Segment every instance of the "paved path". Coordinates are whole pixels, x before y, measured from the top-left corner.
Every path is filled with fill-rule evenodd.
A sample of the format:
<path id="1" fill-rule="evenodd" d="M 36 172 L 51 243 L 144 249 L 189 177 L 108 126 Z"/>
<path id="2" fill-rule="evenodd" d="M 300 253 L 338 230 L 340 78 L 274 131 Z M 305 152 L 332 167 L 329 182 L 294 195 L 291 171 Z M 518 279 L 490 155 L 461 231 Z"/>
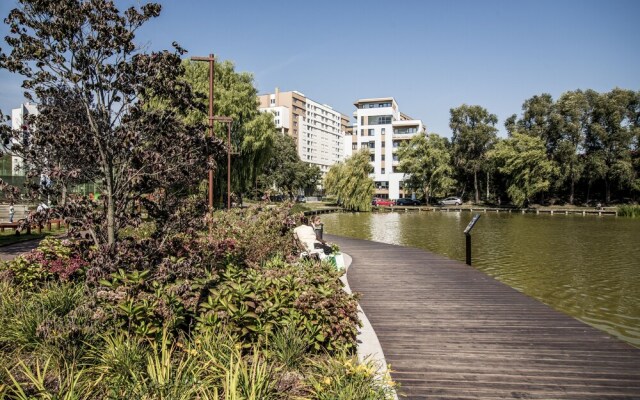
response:
<path id="1" fill-rule="evenodd" d="M 640 399 L 640 350 L 553 309 L 461 263 L 423 250 L 334 236 L 325 234 L 327 240 L 338 243 L 343 251 L 351 255 L 353 262 L 347 275 L 352 289 L 363 294 L 360 303 L 377 334 L 394 379 L 401 384 L 399 393 L 409 399 Z"/>
<path id="2" fill-rule="evenodd" d="M 37 247 L 42 239 L 38 238 L 40 239 L 35 239 L 17 243 L 5 246 L 0 247 L 0 260 L 5 261 L 10 260 L 23 253 L 28 252 Z"/>

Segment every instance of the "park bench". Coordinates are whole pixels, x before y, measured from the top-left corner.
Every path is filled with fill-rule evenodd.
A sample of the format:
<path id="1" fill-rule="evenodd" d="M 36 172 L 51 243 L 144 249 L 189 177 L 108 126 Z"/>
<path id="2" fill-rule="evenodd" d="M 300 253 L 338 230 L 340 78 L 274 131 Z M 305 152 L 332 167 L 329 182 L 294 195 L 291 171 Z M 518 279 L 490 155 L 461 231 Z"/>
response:
<path id="1" fill-rule="evenodd" d="M 300 258 L 308 258 L 306 257 L 312 258 L 321 259 L 321 254 L 325 254 L 324 253 L 323 249 L 310 249 L 299 239 L 297 233 L 293 232 L 294 245 L 297 251 L 298 250 L 300 254 Z"/>
<path id="2" fill-rule="evenodd" d="M 18 222 L 4 222 L 0 223 L 0 232 L 4 232 L 8 228 L 15 230 L 16 234 L 20 234 L 19 226 L 23 223 L 23 220 L 19 220 Z M 46 224 L 47 230 L 51 231 L 54 224 L 56 225 L 56 229 L 60 229 L 61 225 L 65 224 L 63 220 L 59 219 L 52 219 L 48 220 Z M 32 228 L 37 228 L 39 234 L 42 233 L 43 226 L 32 226 L 28 225 L 26 228 L 27 235 L 31 233 Z"/>

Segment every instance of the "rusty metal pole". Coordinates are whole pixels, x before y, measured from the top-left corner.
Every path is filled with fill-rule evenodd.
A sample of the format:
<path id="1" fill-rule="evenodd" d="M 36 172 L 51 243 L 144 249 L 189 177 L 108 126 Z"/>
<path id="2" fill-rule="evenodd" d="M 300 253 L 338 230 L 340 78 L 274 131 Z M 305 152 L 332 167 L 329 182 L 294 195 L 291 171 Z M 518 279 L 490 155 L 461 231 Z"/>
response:
<path id="1" fill-rule="evenodd" d="M 196 61 L 207 61 L 209 64 L 209 117 L 208 115 L 210 136 L 214 138 L 214 90 L 215 58 L 214 54 L 211 54 L 207 57 L 192 57 L 191 60 Z M 214 183 L 214 172 L 212 168 L 209 169 L 208 202 L 209 210 L 213 211 Z"/>
<path id="2" fill-rule="evenodd" d="M 231 185 L 230 187 L 231 175 L 231 122 L 230 120 L 227 124 L 228 128 L 228 140 L 227 163 L 227 209 L 231 209 L 230 197 L 231 199 L 230 193 Z"/>
<path id="3" fill-rule="evenodd" d="M 214 70 L 215 59 L 213 54 L 210 54 L 209 69 L 209 113 L 210 135 L 213 139 L 214 135 L 214 123 L 213 119 L 214 113 L 214 80 L 215 68 Z M 214 185 L 214 172 L 211 167 L 209 170 L 209 185 L 208 202 L 209 210 L 213 212 Z"/>

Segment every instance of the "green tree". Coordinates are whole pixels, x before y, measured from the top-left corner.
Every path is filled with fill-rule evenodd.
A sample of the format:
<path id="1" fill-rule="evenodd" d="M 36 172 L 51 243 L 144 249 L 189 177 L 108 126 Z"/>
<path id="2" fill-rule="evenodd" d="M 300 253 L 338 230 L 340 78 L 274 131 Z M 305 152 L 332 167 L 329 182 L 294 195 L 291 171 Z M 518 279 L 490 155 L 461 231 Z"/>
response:
<path id="1" fill-rule="evenodd" d="M 556 168 L 547 156 L 544 142 L 541 138 L 515 132 L 509 138 L 499 141 L 494 148 L 487 154 L 497 166 L 499 172 L 506 175 L 508 182 L 507 193 L 514 205 L 520 207 L 530 203 L 532 198 L 538 193 L 548 190 L 551 178 L 554 174 Z"/>
<path id="2" fill-rule="evenodd" d="M 233 152 L 231 170 L 232 191 L 239 193 L 246 193 L 256 184 L 256 180 L 266 162 L 275 154 L 272 149 L 277 132 L 272 115 L 268 113 L 260 113 L 258 108 L 257 91 L 254 85 L 252 74 L 236 72 L 231 61 L 215 62 L 214 81 L 214 114 L 232 117 L 231 138 Z M 192 110 L 187 116 L 187 121 L 194 122 L 207 121 L 207 114 L 209 86 L 209 68 L 207 63 L 184 60 L 185 79 L 200 96 L 200 108 Z M 227 168 L 226 162 L 218 166 L 214 188 L 216 193 L 216 198 L 223 196 L 226 191 Z M 214 129 L 217 137 L 226 144 L 228 129 L 225 124 L 216 121 Z"/>
<path id="3" fill-rule="evenodd" d="M 274 187 L 278 190 L 287 193 L 291 198 L 299 189 L 307 189 L 316 185 L 320 179 L 321 173 L 319 167 L 302 162 L 299 157 L 294 140 L 290 136 L 277 134 L 275 139 L 272 152 L 276 156 L 272 157 L 264 164 L 262 172 L 257 179 L 263 191 L 268 189 Z"/>
<path id="4" fill-rule="evenodd" d="M 584 151 L 586 131 L 590 121 L 590 107 L 588 99 L 584 92 L 579 90 L 571 92 L 566 92 L 559 98 L 556 104 L 557 112 L 560 118 L 559 127 L 560 133 L 554 153 L 558 162 L 560 177 L 558 186 L 565 182 L 569 182 L 569 204 L 574 204 L 575 198 L 575 187 L 581 178 L 584 170 Z"/>
<path id="5" fill-rule="evenodd" d="M 104 188 L 100 205 L 79 201 L 67 205 L 60 211 L 67 217 L 75 220 L 92 235 L 96 244 L 114 245 L 120 229 L 139 220 L 134 205 L 147 200 L 149 216 L 155 219 L 158 235 L 179 229 L 178 225 L 192 220 L 185 218 L 170 218 L 181 206 L 182 193 L 192 187 L 210 166 L 209 161 L 218 158 L 223 148 L 219 141 L 206 138 L 203 124 L 188 124 L 183 121 L 184 112 L 198 107 L 190 87 L 180 80 L 184 69 L 180 62 L 184 50 L 174 43 L 175 50 L 144 54 L 134 42 L 136 31 L 148 20 L 160 15 L 161 5 L 151 3 L 122 12 L 109 0 L 58 1 L 54 0 L 19 0 L 17 8 L 11 11 L 5 21 L 9 25 L 11 33 L 6 39 L 12 51 L 0 54 L 0 67 L 24 76 L 23 86 L 27 98 L 40 101 L 43 113 L 36 118 L 30 140 L 13 149 L 25 158 L 26 166 L 37 166 L 38 144 L 45 143 L 87 162 L 88 168 L 72 168 L 59 172 L 78 182 L 95 182 Z M 63 99 L 70 94 L 80 102 L 74 107 L 53 109 L 57 99 Z M 165 98 L 168 108 L 151 110 L 146 105 L 146 99 Z M 67 163 L 51 158 L 52 167 L 64 167 Z M 75 118 L 77 122 L 72 126 L 67 125 Z M 30 171 L 35 174 L 48 171 Z M 17 139 L 21 132 L 14 132 Z"/>
<path id="6" fill-rule="evenodd" d="M 404 143 L 397 152 L 400 160 L 399 167 L 401 171 L 408 175 L 405 185 L 415 190 L 419 190 L 424 194 L 427 205 L 432 195 L 446 195 L 455 182 L 452 176 L 454 172 L 451 161 L 451 156 L 449 152 L 447 139 L 433 133 L 426 135 L 415 135 L 408 143 Z"/>
<path id="7" fill-rule="evenodd" d="M 375 192 L 373 179 L 369 177 L 369 173 L 373 172 L 373 168 L 370 163 L 370 153 L 365 149 L 354 154 L 343 163 L 334 164 L 329 170 L 323 181 L 326 192 L 331 195 L 335 195 L 340 203 L 348 210 L 357 211 L 371 211 L 371 200 Z"/>
<path id="8" fill-rule="evenodd" d="M 462 171 L 462 175 L 466 177 L 471 176 L 473 181 L 475 202 L 478 203 L 480 198 L 478 179 L 478 175 L 482 170 L 486 159 L 487 153 L 496 141 L 497 135 L 497 129 L 494 127 L 497 122 L 497 116 L 488 112 L 487 110 L 477 105 L 471 106 L 464 104 L 462 106 L 450 110 L 450 124 L 453 134 L 452 141 L 453 149 L 454 165 Z"/>
<path id="9" fill-rule="evenodd" d="M 551 95 L 547 93 L 542 94 L 534 96 L 524 102 L 522 106 L 522 116 L 513 126 L 509 123 L 505 124 L 509 132 L 515 131 L 543 139 L 549 157 L 551 159 L 560 137 L 560 133 L 559 129 L 560 123 L 560 118 L 557 112 L 555 103 Z M 508 121 L 513 121 L 514 116 Z"/>
<path id="10" fill-rule="evenodd" d="M 591 120 L 587 128 L 585 141 L 588 175 L 593 179 L 601 179 L 605 186 L 605 202 L 610 204 L 612 189 L 620 189 L 633 186 L 634 171 L 631 154 L 632 143 L 638 126 L 638 93 L 617 88 L 603 95 L 592 91 L 587 91 L 592 107 Z"/>

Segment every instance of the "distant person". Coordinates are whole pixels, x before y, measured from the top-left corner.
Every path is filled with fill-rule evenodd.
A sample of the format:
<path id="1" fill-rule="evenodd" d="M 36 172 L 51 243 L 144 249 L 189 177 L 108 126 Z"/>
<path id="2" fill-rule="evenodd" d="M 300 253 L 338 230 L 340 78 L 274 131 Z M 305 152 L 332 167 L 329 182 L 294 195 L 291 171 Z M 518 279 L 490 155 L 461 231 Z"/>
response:
<path id="1" fill-rule="evenodd" d="M 320 217 L 316 215 L 311 221 L 311 225 L 316 233 L 316 237 L 320 240 L 322 240 L 323 227 L 322 224 Z"/>
<path id="2" fill-rule="evenodd" d="M 15 216 L 15 211 L 13 202 L 11 202 L 9 208 L 9 222 L 11 223 L 13 222 L 14 214 Z"/>
<path id="3" fill-rule="evenodd" d="M 49 209 L 49 206 L 45 203 L 43 202 L 39 204 L 36 210 L 38 212 L 43 212 Z"/>
<path id="4" fill-rule="evenodd" d="M 322 239 L 317 238 L 315 230 L 307 217 L 302 217 L 302 224 L 294 229 L 294 234 L 309 253 L 319 253 L 320 259 L 324 259 L 327 254 L 331 254 L 332 251 L 330 246 Z"/>

